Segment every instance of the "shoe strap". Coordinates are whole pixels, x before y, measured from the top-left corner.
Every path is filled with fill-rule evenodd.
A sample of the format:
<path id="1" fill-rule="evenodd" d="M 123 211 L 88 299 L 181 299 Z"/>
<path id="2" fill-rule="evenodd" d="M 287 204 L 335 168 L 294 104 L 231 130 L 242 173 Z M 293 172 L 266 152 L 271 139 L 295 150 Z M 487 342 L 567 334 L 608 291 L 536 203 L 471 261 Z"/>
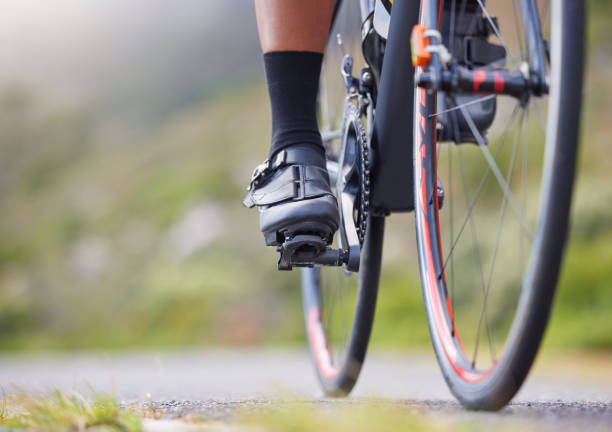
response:
<path id="1" fill-rule="evenodd" d="M 263 206 L 278 204 L 282 202 L 291 200 L 296 201 L 313 198 L 325 195 L 330 195 L 330 189 L 328 175 L 326 170 L 317 166 L 307 165 L 298 165 L 294 164 L 280 169 L 255 185 L 246 196 L 243 203 L 246 207 Z"/>
<path id="2" fill-rule="evenodd" d="M 268 176 L 275 171 L 284 166 L 291 165 L 298 165 L 315 166 L 323 168 L 326 166 L 325 155 L 308 147 L 300 146 L 293 146 L 279 151 L 269 158 L 255 168 L 252 174 L 249 186 L 247 187 L 247 191 L 251 191 L 259 184 L 261 180 Z"/>

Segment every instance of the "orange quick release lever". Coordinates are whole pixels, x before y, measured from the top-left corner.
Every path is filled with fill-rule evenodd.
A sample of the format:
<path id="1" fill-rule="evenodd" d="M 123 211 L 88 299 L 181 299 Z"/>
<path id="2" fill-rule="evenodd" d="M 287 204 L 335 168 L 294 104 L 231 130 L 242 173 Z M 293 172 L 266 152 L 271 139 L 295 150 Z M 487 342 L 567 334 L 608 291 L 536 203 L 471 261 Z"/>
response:
<path id="1" fill-rule="evenodd" d="M 431 59 L 431 52 L 426 51 L 426 49 L 429 45 L 429 38 L 424 35 L 424 34 L 427 29 L 427 27 L 420 25 L 414 25 L 411 35 L 411 40 L 412 62 L 415 67 L 424 67 L 428 65 Z"/>

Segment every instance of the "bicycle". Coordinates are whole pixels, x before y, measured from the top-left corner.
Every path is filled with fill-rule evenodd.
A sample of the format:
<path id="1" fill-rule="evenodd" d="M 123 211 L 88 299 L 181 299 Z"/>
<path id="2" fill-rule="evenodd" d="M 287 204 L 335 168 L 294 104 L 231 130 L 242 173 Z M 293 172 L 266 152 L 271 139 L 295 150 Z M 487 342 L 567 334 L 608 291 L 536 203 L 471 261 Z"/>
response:
<path id="1" fill-rule="evenodd" d="M 415 215 L 419 270 L 430 335 L 439 366 L 452 393 L 466 408 L 492 410 L 502 408 L 518 391 L 535 359 L 549 316 L 564 249 L 574 178 L 580 113 L 584 36 L 584 3 L 567 0 L 515 0 L 509 1 L 423 0 L 419 2 L 364 0 L 336 3 L 319 96 L 320 120 L 331 180 L 339 204 L 341 223 L 334 246 L 315 253 L 282 247 L 279 268 L 302 267 L 302 291 L 306 327 L 313 363 L 326 396 L 344 396 L 352 390 L 363 365 L 374 317 L 381 266 L 385 218 L 393 213 L 413 211 Z M 351 71 L 361 49 L 363 66 L 356 78 Z M 379 20 L 390 12 L 390 23 Z"/>

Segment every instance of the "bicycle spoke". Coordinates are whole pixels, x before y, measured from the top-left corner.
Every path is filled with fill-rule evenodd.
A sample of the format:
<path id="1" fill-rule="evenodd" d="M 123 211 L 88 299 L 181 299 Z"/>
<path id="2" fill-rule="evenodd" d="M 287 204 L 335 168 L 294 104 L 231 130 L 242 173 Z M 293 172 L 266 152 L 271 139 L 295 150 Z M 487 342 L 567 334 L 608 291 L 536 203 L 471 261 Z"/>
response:
<path id="1" fill-rule="evenodd" d="M 471 216 L 469 219 L 470 223 L 470 229 L 472 233 L 472 250 L 475 258 L 478 264 L 478 268 L 480 275 L 483 294 L 484 295 L 486 289 L 482 261 L 478 245 L 478 241 L 477 232 L 474 220 Z M 469 203 L 467 181 L 465 171 L 465 166 L 461 151 L 458 152 L 460 164 L 460 169 L 462 180 L 465 201 L 467 206 Z M 487 317 L 485 315 L 485 325 L 487 329 L 487 333 L 490 341 L 491 336 Z M 475 352 L 472 362 L 472 367 L 474 367 L 476 354 Z M 478 345 L 476 342 L 476 349 Z"/>
<path id="2" fill-rule="evenodd" d="M 327 304 L 327 307 L 324 307 L 324 311 L 326 314 L 327 325 L 326 327 L 331 340 L 335 336 L 334 333 L 333 325 L 335 321 L 334 320 L 336 316 L 335 312 L 335 308 L 337 296 L 337 289 L 333 289 L 333 285 L 328 289 L 329 293 L 327 301 L 324 305 Z M 327 341 L 329 346 L 330 340 Z"/>
<path id="3" fill-rule="evenodd" d="M 521 189 L 522 207 L 524 212 L 526 212 L 527 206 L 527 190 L 526 186 L 527 178 L 527 166 L 528 136 L 526 131 L 523 140 L 522 156 L 521 177 Z M 524 273 L 525 266 L 524 261 L 524 238 L 519 228 L 519 260 L 521 280 Z M 526 111 L 527 115 L 529 111 L 529 107 L 527 107 Z"/>
<path id="4" fill-rule="evenodd" d="M 478 144 L 491 168 L 492 171 L 504 193 L 508 198 L 509 202 L 520 221 L 523 229 L 530 238 L 530 240 L 533 236 L 528 224 L 523 213 L 518 206 L 513 194 L 510 192 L 509 187 L 494 159 L 487 147 L 485 142 L 468 111 L 464 108 L 460 108 L 470 128 L 472 133 L 477 140 Z"/>
<path id="5" fill-rule="evenodd" d="M 507 196 L 504 195 L 502 202 L 496 230 L 495 244 L 492 256 L 492 260 L 490 268 L 480 316 L 476 337 L 476 346 L 478 346 L 483 317 L 486 312 L 488 299 L 493 275 L 495 267 L 504 219 L 507 206 Z M 521 136 L 520 131 L 524 126 L 525 114 L 523 111 L 520 121 L 519 132 L 515 137 L 510 163 L 508 169 L 508 184 L 511 184 L 514 166 L 519 140 Z M 496 358 L 494 346 L 491 339 L 489 340 L 490 344 L 491 357 L 494 362 Z"/>
<path id="6" fill-rule="evenodd" d="M 449 222 L 450 228 L 449 247 L 449 251 L 452 246 L 452 242 L 454 238 L 453 197 L 454 196 L 453 189 L 452 162 L 452 156 L 453 152 L 450 145 L 448 148 L 448 169 L 449 187 L 450 197 L 448 198 L 449 202 Z M 454 266 L 452 263 L 450 268 L 451 276 L 451 305 L 453 312 L 455 309 L 455 298 L 454 291 L 455 283 L 454 270 Z M 454 333 L 455 323 L 454 312 L 452 316 L 453 331 Z M 443 263 L 443 268 L 447 265 L 445 260 Z"/>
<path id="7" fill-rule="evenodd" d="M 346 345 L 346 306 L 344 298 L 344 294 L 346 283 L 348 276 L 342 276 L 342 282 L 339 291 L 339 298 L 340 304 L 339 306 L 341 310 L 341 339 L 340 337 L 341 345 L 340 345 L 343 349 Z"/>
<path id="8" fill-rule="evenodd" d="M 457 237 L 453 239 L 453 242 L 443 264 L 443 268 L 437 278 L 440 279 L 452 254 L 455 249 L 460 238 L 466 226 L 470 216 L 480 196 L 482 190 L 492 168 L 488 167 L 484 175 L 468 208 L 467 213 L 460 227 Z M 516 104 L 509 121 L 505 128 L 497 145 L 495 152 L 495 158 L 497 156 L 503 146 L 504 143 L 512 125 L 519 111 L 520 106 Z"/>
<path id="9" fill-rule="evenodd" d="M 545 122 L 543 114 L 539 105 L 539 100 L 535 99 L 533 104 L 535 108 L 536 114 L 541 127 L 544 132 L 546 131 L 546 122 Z"/>
<path id="10" fill-rule="evenodd" d="M 489 95 L 484 97 L 473 100 L 460 105 L 456 105 L 451 108 L 432 114 L 431 114 L 427 117 L 430 118 L 446 113 L 461 109 L 463 107 L 474 104 L 483 102 L 487 100 L 493 99 L 497 96 L 495 95 Z"/>
<path id="11" fill-rule="evenodd" d="M 521 25 L 519 22 L 519 18 L 517 12 L 517 0 L 512 0 L 513 11 L 515 28 L 516 29 L 521 61 L 525 61 L 524 55 L 526 51 L 526 45 L 523 40 L 523 33 L 521 30 Z"/>
<path id="12" fill-rule="evenodd" d="M 352 327 L 353 313 L 353 309 L 358 281 L 355 273 L 347 273 L 343 271 L 333 271 L 329 268 L 321 267 L 318 270 L 318 283 L 321 302 L 321 319 L 327 335 L 326 342 L 332 364 L 337 364 L 343 360 L 350 340 L 350 331 Z"/>

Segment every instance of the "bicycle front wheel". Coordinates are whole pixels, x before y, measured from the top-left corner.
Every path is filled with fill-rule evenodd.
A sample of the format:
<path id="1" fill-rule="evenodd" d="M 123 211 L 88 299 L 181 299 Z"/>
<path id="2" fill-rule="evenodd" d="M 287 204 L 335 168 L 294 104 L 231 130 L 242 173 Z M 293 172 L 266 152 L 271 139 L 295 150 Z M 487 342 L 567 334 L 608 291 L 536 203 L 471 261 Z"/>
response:
<path id="1" fill-rule="evenodd" d="M 548 320 L 559 272 L 567 231 L 575 168 L 581 100 L 584 24 L 584 3 L 568 0 L 506 2 L 499 0 L 449 0 L 444 12 L 439 1 L 423 0 L 420 23 L 431 28 L 431 17 L 450 13 L 451 30 L 462 22 L 467 3 L 477 7 L 482 17 L 493 29 L 491 39 L 505 49 L 506 68 L 524 69 L 530 55 L 524 23 L 526 5 L 531 5 L 541 24 L 542 40 L 548 59 L 546 67 L 549 89 L 548 97 L 532 95 L 527 101 L 497 95 L 497 112 L 488 132 L 476 128 L 468 109 L 457 99 L 442 110 L 456 110 L 464 116 L 477 145 L 436 142 L 440 126 L 436 94 L 419 88 L 415 93 L 415 137 L 414 154 L 416 231 L 423 294 L 433 346 L 445 379 L 454 395 L 468 408 L 494 410 L 504 406 L 520 388 L 534 360 Z M 446 33 L 442 39 L 453 42 L 453 35 Z"/>

